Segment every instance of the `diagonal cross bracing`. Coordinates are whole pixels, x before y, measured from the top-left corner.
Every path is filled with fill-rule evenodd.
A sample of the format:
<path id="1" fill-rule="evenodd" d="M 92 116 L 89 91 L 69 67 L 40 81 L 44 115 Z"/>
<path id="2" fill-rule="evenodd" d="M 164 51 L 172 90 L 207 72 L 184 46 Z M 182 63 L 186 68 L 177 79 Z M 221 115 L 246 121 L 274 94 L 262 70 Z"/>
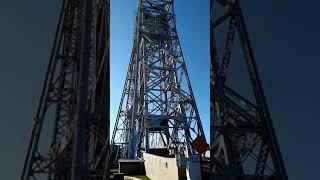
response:
<path id="1" fill-rule="evenodd" d="M 120 152 L 116 158 L 133 159 L 140 157 L 141 151 L 149 152 L 154 149 L 167 149 L 169 154 L 184 154 L 187 156 L 195 153 L 191 146 L 191 142 L 198 136 L 204 136 L 204 134 L 187 71 L 178 36 L 175 23 L 174 4 L 173 0 L 140 0 L 138 6 L 136 17 L 133 49 L 118 113 L 115 126 L 113 133 L 112 148 L 113 152 Z M 122 133 L 121 129 L 126 129 L 126 133 Z M 129 95 L 129 88 L 133 88 Z"/>

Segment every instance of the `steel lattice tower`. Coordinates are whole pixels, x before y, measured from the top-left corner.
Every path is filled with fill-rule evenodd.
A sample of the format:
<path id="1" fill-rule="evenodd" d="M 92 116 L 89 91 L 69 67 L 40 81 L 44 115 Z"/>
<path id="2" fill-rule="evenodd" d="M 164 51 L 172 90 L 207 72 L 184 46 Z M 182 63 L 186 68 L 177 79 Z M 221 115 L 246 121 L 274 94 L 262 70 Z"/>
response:
<path id="1" fill-rule="evenodd" d="M 244 19 L 238 0 L 211 0 L 211 104 L 211 164 L 213 179 L 230 180 L 287 180 L 286 172 L 274 131 L 271 118 L 262 86 L 258 73 L 254 57 Z M 253 94 L 251 99 L 247 98 L 236 91 L 234 87 L 231 88 L 228 83 L 228 69 L 230 72 L 230 63 L 233 61 L 239 61 L 243 59 L 245 64 Z M 234 57 L 232 55 L 237 49 L 237 45 L 243 55 Z"/>
<path id="2" fill-rule="evenodd" d="M 183 155 L 186 157 L 195 153 L 191 146 L 192 141 L 197 137 L 204 138 L 204 134 L 191 86 L 181 48 L 176 28 L 174 8 L 174 0 L 140 0 L 138 4 L 138 9 L 136 15 L 135 22 L 134 43 L 118 112 L 112 138 L 112 145 L 113 149 L 117 155 L 116 158 L 133 159 L 141 156 L 142 151 L 151 153 L 161 149 L 173 155 Z"/>
<path id="3" fill-rule="evenodd" d="M 109 149 L 109 0 L 63 0 L 50 58 L 37 111 L 34 120 L 33 126 L 21 177 L 21 180 L 37 179 L 60 180 L 88 180 L 108 179 L 107 163 L 107 156 Z M 51 139 L 43 137 L 49 133 L 45 127 L 50 127 L 52 131 Z M 41 144 L 41 142 L 50 142 L 46 144 Z M 40 141 L 42 137 L 44 140 Z"/>

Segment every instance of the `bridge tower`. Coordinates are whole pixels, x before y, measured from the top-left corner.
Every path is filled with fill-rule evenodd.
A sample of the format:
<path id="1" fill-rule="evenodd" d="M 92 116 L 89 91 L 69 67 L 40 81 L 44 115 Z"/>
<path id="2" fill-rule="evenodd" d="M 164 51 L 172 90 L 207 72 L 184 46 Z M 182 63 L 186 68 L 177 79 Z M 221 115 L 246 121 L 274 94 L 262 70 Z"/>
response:
<path id="1" fill-rule="evenodd" d="M 211 143 L 211 170 L 213 179 L 226 180 L 287 180 L 287 175 L 279 148 L 268 107 L 262 86 L 253 52 L 249 39 L 249 34 L 246 27 L 244 17 L 238 0 L 211 0 L 211 18 L 210 22 L 211 30 L 211 101 L 211 131 L 210 135 Z M 249 82 L 247 88 L 245 83 L 232 83 L 230 79 L 232 76 L 231 69 L 233 73 L 243 70 Z M 230 65 L 232 62 L 236 63 L 243 62 L 244 68 L 240 70 L 240 66 L 233 66 L 230 70 Z M 243 88 L 246 89 L 245 93 L 237 91 Z M 247 93 L 252 90 L 251 94 Z"/>
<path id="2" fill-rule="evenodd" d="M 38 180 L 42 179 L 51 180 L 97 180 L 108 179 L 108 168 L 107 156 L 109 149 L 109 56 L 109 0 L 63 0 L 57 26 L 50 57 L 41 94 L 37 111 L 34 118 L 34 122 L 21 176 L 20 180 Z"/>
<path id="3" fill-rule="evenodd" d="M 135 21 L 134 42 L 125 82 L 111 142 L 116 159 L 135 159 L 141 156 L 141 152 L 152 153 L 162 155 L 172 155 L 178 157 L 189 157 L 197 153 L 192 148 L 192 143 L 197 138 L 205 141 L 204 134 L 188 74 L 176 28 L 176 24 L 173 0 L 139 0 Z"/>

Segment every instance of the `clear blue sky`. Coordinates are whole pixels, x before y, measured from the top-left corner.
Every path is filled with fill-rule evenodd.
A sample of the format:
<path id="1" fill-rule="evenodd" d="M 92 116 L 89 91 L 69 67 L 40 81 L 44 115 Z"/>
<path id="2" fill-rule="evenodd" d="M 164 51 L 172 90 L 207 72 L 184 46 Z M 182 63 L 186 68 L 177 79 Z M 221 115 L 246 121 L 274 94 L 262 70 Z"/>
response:
<path id="1" fill-rule="evenodd" d="M 209 83 L 210 46 L 209 41 L 209 1 L 189 1 L 189 4 L 186 1 L 178 0 L 175 3 L 175 10 L 177 21 L 177 28 L 189 75 L 200 115 L 208 143 L 209 141 L 208 137 L 210 132 L 209 121 L 210 116 L 209 101 L 210 90 Z M 134 17 L 137 5 L 137 1 L 111 0 L 111 37 L 110 41 L 111 65 L 111 128 L 111 132 L 112 132 L 118 109 L 126 74 L 133 42 Z"/>

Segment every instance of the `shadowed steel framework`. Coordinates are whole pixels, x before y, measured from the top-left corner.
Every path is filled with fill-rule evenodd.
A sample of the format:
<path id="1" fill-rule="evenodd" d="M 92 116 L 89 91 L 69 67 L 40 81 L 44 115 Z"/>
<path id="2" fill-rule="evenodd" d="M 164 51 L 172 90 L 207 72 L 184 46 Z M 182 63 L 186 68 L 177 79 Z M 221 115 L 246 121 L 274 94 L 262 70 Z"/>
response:
<path id="1" fill-rule="evenodd" d="M 56 180 L 97 180 L 108 179 L 107 160 L 107 156 L 109 148 L 109 0 L 63 0 L 53 45 L 40 99 L 34 122 L 21 176 L 21 180 L 39 179 Z M 52 133 L 52 137 L 47 137 L 47 133 Z"/>
<path id="2" fill-rule="evenodd" d="M 191 144 L 195 138 L 199 136 L 204 138 L 204 134 L 196 104 L 187 71 L 176 28 L 174 8 L 174 0 L 139 0 L 135 20 L 134 43 L 118 112 L 112 138 L 112 149 L 116 155 L 116 159 L 120 158 L 127 159 L 135 159 L 141 156 L 142 151 L 150 153 L 162 152 L 167 152 L 167 155 L 173 155 L 185 157 L 196 153 L 191 147 Z"/>
<path id="3" fill-rule="evenodd" d="M 211 171 L 213 179 L 226 180 L 287 180 L 287 175 L 276 138 L 266 100 L 258 73 L 257 68 L 241 8 L 238 0 L 211 0 L 211 72 L 211 102 L 210 106 L 211 110 L 211 154 Z M 249 81 L 248 85 L 252 92 L 251 97 L 246 97 L 236 91 L 242 87 L 232 87 L 230 81 L 230 64 L 236 61 L 242 61 L 245 65 L 246 74 Z M 242 55 L 237 55 L 239 51 Z M 245 86 L 244 82 L 241 86 Z"/>

